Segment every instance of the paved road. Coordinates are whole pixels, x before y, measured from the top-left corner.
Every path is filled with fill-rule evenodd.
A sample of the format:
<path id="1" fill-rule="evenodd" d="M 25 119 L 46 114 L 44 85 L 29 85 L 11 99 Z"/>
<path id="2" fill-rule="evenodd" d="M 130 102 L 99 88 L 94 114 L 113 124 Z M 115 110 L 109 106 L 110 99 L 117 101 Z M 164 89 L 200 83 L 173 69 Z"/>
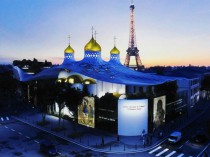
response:
<path id="1" fill-rule="evenodd" d="M 63 156 L 75 156 L 79 155 L 84 156 L 88 154 L 94 154 L 94 156 L 103 156 L 99 153 L 95 153 L 71 143 L 65 141 L 48 134 L 37 129 L 29 126 L 21 122 L 10 119 L 11 120 L 4 122 L 6 123 L 1 123 L 0 128 L 0 156 L 12 157 L 16 154 L 22 154 L 22 156 L 20 157 L 26 156 L 24 157 L 31 156 L 33 153 L 33 157 L 37 157 L 42 156 L 44 155 L 39 152 L 39 145 L 41 141 L 45 140 L 49 140 L 53 142 L 56 146 L 56 147 Z"/>
<path id="2" fill-rule="evenodd" d="M 171 157 L 187 157 L 185 156 L 192 157 L 197 157 L 197 156 L 208 144 L 210 140 L 209 141 L 210 134 L 208 131 L 208 129 L 207 122 L 210 121 L 210 107 L 208 107 L 199 118 L 194 121 L 189 125 L 182 129 L 181 132 L 183 133 L 183 137 L 181 141 L 177 144 L 175 144 L 173 145 L 168 143 L 167 140 L 164 142 L 159 146 L 148 152 L 151 156 Z M 206 134 L 207 138 L 208 138 L 206 142 L 201 144 L 200 142 L 200 144 L 192 142 L 191 142 L 190 138 L 199 130 L 203 130 Z"/>
<path id="3" fill-rule="evenodd" d="M 33 157 L 40 157 L 44 156 L 39 150 L 39 145 L 41 141 L 45 140 L 49 140 L 53 142 L 56 146 L 56 147 L 62 155 L 62 156 L 69 157 L 75 157 L 79 156 L 84 157 L 134 157 L 147 157 L 151 156 L 146 152 L 145 153 L 125 154 L 126 155 L 118 154 L 109 154 L 94 152 L 83 148 L 74 144 L 65 141 L 53 136 L 39 130 L 23 123 L 10 118 L 10 120 L 4 121 L 5 122 L 0 124 L 0 156 L 13 157 L 17 155 L 18 155 L 22 157 L 27 157 L 33 155 Z"/>
<path id="4" fill-rule="evenodd" d="M 1 119 L 0 132 L 0 156 L 4 156 L 11 157 L 15 155 L 15 153 L 22 153 L 22 156 L 30 156 L 32 153 L 34 157 L 43 155 L 39 151 L 39 142 L 45 139 L 52 140 L 55 144 L 60 152 L 64 155 L 69 156 L 95 156 L 113 157 L 117 156 L 122 157 L 150 157 L 154 156 L 169 157 L 193 156 L 195 156 L 204 148 L 207 143 L 200 145 L 189 142 L 189 137 L 191 137 L 198 128 L 202 128 L 205 130 L 207 129 L 206 125 L 208 120 L 210 122 L 210 107 L 202 116 L 190 125 L 183 129 L 184 137 L 180 143 L 176 145 L 169 145 L 166 141 L 152 150 L 142 153 L 127 154 L 123 155 L 97 153 L 80 147 L 74 144 L 66 142 L 51 135 L 49 135 L 37 129 L 15 120 L 9 118 L 9 121 L 5 116 L 3 122 Z"/>

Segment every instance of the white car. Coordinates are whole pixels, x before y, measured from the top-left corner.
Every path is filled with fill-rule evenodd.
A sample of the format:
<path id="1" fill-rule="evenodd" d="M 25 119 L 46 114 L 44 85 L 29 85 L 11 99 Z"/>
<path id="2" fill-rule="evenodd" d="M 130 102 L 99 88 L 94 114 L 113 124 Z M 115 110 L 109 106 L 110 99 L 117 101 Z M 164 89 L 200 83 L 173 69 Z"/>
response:
<path id="1" fill-rule="evenodd" d="M 170 143 L 174 143 L 172 144 L 177 143 L 181 140 L 182 136 L 182 133 L 178 131 L 174 131 L 176 132 L 171 133 L 169 137 L 168 138 L 168 142 Z"/>

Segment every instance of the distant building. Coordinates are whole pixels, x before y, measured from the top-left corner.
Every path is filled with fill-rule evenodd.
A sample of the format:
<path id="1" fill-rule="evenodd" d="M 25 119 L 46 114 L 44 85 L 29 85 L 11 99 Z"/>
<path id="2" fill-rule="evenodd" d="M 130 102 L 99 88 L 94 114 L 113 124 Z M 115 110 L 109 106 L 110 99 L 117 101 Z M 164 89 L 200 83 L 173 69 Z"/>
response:
<path id="1" fill-rule="evenodd" d="M 202 80 L 204 75 L 207 71 L 205 67 L 196 67 L 190 66 L 188 67 L 179 67 L 174 70 L 170 71 L 164 73 L 164 75 L 178 77 L 183 78 L 185 79 L 177 80 L 178 90 L 178 92 L 185 91 L 183 90 L 187 91 L 187 98 L 188 110 L 190 114 L 191 108 L 192 108 L 199 102 L 201 93 L 200 94 L 201 82 Z"/>
<path id="2" fill-rule="evenodd" d="M 50 68 L 52 65 L 52 63 L 47 61 L 46 59 L 44 62 L 41 62 L 34 58 L 33 61 L 24 59 L 22 61 L 20 60 L 14 60 L 13 62 L 13 66 L 16 66 L 23 70 L 25 72 L 29 74 L 35 74 L 46 68 Z"/>

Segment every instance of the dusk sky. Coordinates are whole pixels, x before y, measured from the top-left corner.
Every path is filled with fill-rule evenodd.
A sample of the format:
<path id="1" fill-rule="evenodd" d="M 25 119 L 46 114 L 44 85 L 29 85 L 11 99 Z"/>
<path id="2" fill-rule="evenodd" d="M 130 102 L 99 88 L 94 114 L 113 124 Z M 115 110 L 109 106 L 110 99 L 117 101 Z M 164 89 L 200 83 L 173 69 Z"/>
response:
<path id="1" fill-rule="evenodd" d="M 75 57 L 77 61 L 83 58 L 84 48 L 85 44 L 91 39 L 91 27 L 93 26 L 97 32 L 97 42 L 101 45 L 102 51 L 102 57 L 105 61 L 109 59 L 110 51 L 113 47 L 114 43 L 113 36 L 117 37 L 116 45 L 120 52 L 121 62 L 124 63 L 127 48 L 128 48 L 129 31 L 130 11 L 129 6 L 130 0 L 0 0 L 0 63 L 11 63 L 15 59 L 31 59 L 36 58 L 42 61 L 45 59 L 54 63 L 62 63 L 64 54 L 64 50 L 68 45 L 68 35 L 71 34 L 71 45 L 75 50 Z M 168 65 L 210 65 L 210 0 L 134 0 L 135 8 L 135 22 L 137 46 L 140 51 L 139 53 L 143 64 L 147 67 L 157 65 L 167 66 Z"/>

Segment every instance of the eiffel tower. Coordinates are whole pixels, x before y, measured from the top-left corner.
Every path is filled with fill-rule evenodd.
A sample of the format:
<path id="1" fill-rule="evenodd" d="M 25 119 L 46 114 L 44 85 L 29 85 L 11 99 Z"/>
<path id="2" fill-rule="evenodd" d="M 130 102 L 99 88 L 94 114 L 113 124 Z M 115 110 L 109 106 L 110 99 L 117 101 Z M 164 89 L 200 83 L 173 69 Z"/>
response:
<path id="1" fill-rule="evenodd" d="M 134 7 L 133 1 L 131 1 L 130 10 L 131 10 L 130 17 L 130 30 L 129 41 L 129 45 L 127 51 L 127 53 L 124 65 L 128 67 L 133 68 L 135 70 L 141 70 L 145 67 L 142 64 L 139 54 L 139 51 L 136 44 L 135 32 L 134 17 L 134 11 L 135 5 Z M 132 66 L 130 64 L 130 60 L 131 56 L 134 56 L 135 57 L 136 65 Z"/>

